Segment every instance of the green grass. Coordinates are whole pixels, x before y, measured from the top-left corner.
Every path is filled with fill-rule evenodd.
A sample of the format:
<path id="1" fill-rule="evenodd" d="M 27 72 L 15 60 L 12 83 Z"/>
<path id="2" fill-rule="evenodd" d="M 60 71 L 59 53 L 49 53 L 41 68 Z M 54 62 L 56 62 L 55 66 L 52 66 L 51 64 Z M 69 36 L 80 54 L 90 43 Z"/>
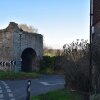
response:
<path id="1" fill-rule="evenodd" d="M 59 91 L 48 92 L 48 93 L 37 96 L 34 96 L 30 99 L 33 100 L 84 100 L 82 95 L 80 93 L 76 92 L 71 92 L 64 90 L 57 90 Z"/>
<path id="2" fill-rule="evenodd" d="M 23 79 L 32 79 L 36 78 L 40 76 L 41 75 L 33 72 L 32 73 L 18 72 L 14 73 L 16 72 L 0 72 L 0 80 L 10 80 Z"/>

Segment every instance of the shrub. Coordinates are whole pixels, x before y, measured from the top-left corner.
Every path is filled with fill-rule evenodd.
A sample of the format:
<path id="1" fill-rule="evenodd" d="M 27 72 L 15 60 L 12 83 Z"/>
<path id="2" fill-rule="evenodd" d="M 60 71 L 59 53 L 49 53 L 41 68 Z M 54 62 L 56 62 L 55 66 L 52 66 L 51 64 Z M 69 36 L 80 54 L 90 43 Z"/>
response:
<path id="1" fill-rule="evenodd" d="M 45 73 L 45 72 L 48 73 L 55 73 L 60 74 L 58 73 L 62 74 L 64 71 L 63 72 L 62 62 L 61 64 L 63 57 L 61 56 L 51 56 L 53 57 L 49 56 L 45 56 L 44 56 L 42 61 L 41 59 L 40 66 L 40 72 Z"/>
<path id="2" fill-rule="evenodd" d="M 89 81 L 88 77 L 86 77 L 82 72 L 81 74 L 80 72 L 76 74 L 74 80 L 72 80 L 72 82 L 71 86 L 72 84 L 71 88 L 72 87 L 76 90 L 81 91 L 85 92 L 83 91 L 88 92 L 89 92 Z"/>
<path id="3" fill-rule="evenodd" d="M 49 73 L 47 72 L 52 73 L 54 71 L 55 61 L 55 57 L 45 56 L 44 56 L 42 61 L 41 59 L 40 66 L 40 72 L 46 72 Z"/>
<path id="4" fill-rule="evenodd" d="M 89 43 L 88 45 L 87 41 L 82 40 L 81 42 L 77 41 L 78 42 L 73 42 L 70 44 L 69 44 L 64 45 L 63 49 L 64 48 L 63 58 L 62 65 L 64 67 L 65 73 L 65 88 L 70 89 L 82 91 L 87 92 L 89 91 Z"/>
<path id="5" fill-rule="evenodd" d="M 65 83 L 65 88 L 70 89 L 82 91 L 88 92 L 89 90 L 89 62 L 88 57 L 84 57 L 82 58 L 76 63 L 69 61 L 66 60 L 64 64 L 63 65 L 65 64 L 65 68 L 64 66 L 65 72 L 65 81 L 66 85 Z"/>

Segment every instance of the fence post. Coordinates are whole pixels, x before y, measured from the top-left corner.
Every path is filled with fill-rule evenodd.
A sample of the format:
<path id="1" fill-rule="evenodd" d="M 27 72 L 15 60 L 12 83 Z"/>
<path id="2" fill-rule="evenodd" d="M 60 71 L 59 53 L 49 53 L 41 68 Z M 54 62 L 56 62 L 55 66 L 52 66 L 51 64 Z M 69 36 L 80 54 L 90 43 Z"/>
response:
<path id="1" fill-rule="evenodd" d="M 27 95 L 26 100 L 30 100 L 30 90 L 31 84 L 31 80 L 28 80 L 27 83 Z"/>

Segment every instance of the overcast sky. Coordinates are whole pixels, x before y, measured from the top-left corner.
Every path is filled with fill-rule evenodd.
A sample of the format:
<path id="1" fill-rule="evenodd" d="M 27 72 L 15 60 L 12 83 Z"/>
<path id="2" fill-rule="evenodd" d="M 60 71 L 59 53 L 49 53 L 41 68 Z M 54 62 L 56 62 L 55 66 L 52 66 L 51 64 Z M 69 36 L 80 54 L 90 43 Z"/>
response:
<path id="1" fill-rule="evenodd" d="M 10 21 L 15 22 L 19 24 L 23 23 L 34 26 L 35 27 L 38 29 L 40 34 L 43 34 L 44 38 L 44 43 L 48 46 L 52 47 L 53 48 L 62 48 L 65 43 L 67 43 L 71 42 L 76 39 L 89 39 L 89 0 L 1 0 L 0 3 L 0 28 L 5 28 L 8 24 Z"/>

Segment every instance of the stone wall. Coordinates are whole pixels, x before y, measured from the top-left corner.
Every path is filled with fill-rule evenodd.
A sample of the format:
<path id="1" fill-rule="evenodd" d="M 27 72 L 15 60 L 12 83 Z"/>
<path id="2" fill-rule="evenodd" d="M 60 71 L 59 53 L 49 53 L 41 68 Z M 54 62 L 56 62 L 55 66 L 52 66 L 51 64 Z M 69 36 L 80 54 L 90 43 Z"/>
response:
<path id="1" fill-rule="evenodd" d="M 27 48 L 33 48 L 31 49 L 35 50 L 36 54 L 38 59 L 41 59 L 43 55 L 43 36 L 41 34 L 33 33 L 26 32 L 19 28 L 17 24 L 13 22 L 10 22 L 9 26 L 6 29 L 0 30 L 0 61 L 6 62 L 13 61 L 17 61 L 15 62 L 21 61 L 21 55 L 23 51 Z M 19 64 L 16 66 L 20 66 Z"/>
<path id="2" fill-rule="evenodd" d="M 93 24 L 96 24 L 99 20 L 100 22 L 100 0 L 95 0 L 91 0 L 91 3 L 93 1 L 93 16 L 94 14 L 93 19 Z"/>
<path id="3" fill-rule="evenodd" d="M 92 42 L 92 57 L 94 62 L 93 65 L 93 86 L 96 92 L 100 92 L 100 21 L 94 25 L 94 32 Z"/>
<path id="4" fill-rule="evenodd" d="M 7 61 L 12 60 L 12 44 L 13 46 L 12 39 L 12 32 L 9 31 L 10 29 L 9 25 L 6 29 L 0 30 L 0 61 Z M 13 31 L 12 29 L 11 31 Z"/>
<path id="5" fill-rule="evenodd" d="M 20 59 L 22 52 L 27 48 L 33 48 L 36 52 L 37 55 L 40 59 L 43 55 L 43 38 L 41 34 L 34 33 L 30 33 L 23 31 L 18 30 L 14 32 L 13 35 L 13 52 L 14 56 L 13 54 L 15 60 L 16 59 Z"/>

